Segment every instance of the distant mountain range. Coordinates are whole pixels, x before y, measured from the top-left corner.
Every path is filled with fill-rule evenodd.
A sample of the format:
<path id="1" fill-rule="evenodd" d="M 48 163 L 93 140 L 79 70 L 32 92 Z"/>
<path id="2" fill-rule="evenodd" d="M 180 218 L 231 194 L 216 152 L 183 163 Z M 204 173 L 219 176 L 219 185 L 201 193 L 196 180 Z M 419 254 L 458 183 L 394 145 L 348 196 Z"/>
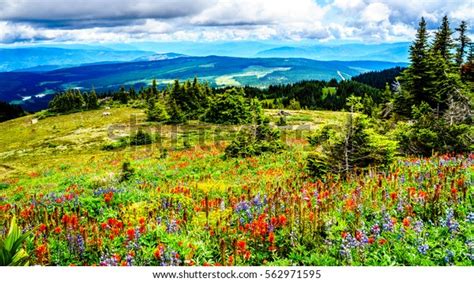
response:
<path id="1" fill-rule="evenodd" d="M 256 54 L 257 57 L 274 57 L 297 58 L 307 58 L 319 60 L 327 60 L 328 57 L 332 60 L 376 60 L 396 62 L 406 62 L 409 49 L 409 45 L 406 43 L 396 43 L 392 44 L 365 45 L 361 44 L 353 44 L 330 46 L 319 45 L 304 47 L 291 47 L 287 46 L 274 48 L 261 51 Z"/>
<path id="2" fill-rule="evenodd" d="M 151 56 L 155 54 L 154 52 L 137 50 L 116 50 L 104 48 L 100 49 L 69 49 L 50 47 L 24 47 L 22 48 L 0 48 L 0 71 L 47 71 L 67 67 L 106 61 L 113 62 L 125 62 L 134 60 L 140 57 Z"/>
<path id="3" fill-rule="evenodd" d="M 290 42 L 267 42 L 237 41 L 235 42 L 151 42 L 95 44 L 88 45 L 82 44 L 64 44 L 14 47 L 6 48 L 0 48 L 0 72 L 13 71 L 43 72 L 57 69 L 84 65 L 93 63 L 143 61 L 168 59 L 185 56 L 226 56 L 256 58 L 260 57 L 267 58 L 271 57 L 282 58 L 302 58 L 327 61 L 336 60 L 346 61 L 367 60 L 398 62 L 407 62 L 409 43 L 357 44 L 345 44 L 337 45 L 321 44 L 317 45 L 311 44 L 298 44 Z"/>
<path id="4" fill-rule="evenodd" d="M 35 111 L 46 107 L 51 95 L 58 91 L 68 88 L 90 89 L 94 87 L 98 92 L 116 89 L 123 85 L 127 87 L 132 86 L 138 88 L 150 84 L 152 79 L 156 79 L 159 85 L 164 86 L 176 79 L 184 80 L 196 77 L 209 82 L 212 86 L 247 85 L 262 87 L 273 84 L 292 83 L 303 80 L 313 80 L 348 79 L 352 76 L 369 71 L 379 70 L 406 65 L 402 63 L 397 63 L 377 61 L 320 61 L 297 58 L 245 58 L 216 56 L 198 57 L 183 56 L 179 54 L 164 54 L 141 58 L 147 61 L 128 62 L 98 63 L 43 72 L 0 72 L 0 100 L 22 105 L 26 110 Z"/>

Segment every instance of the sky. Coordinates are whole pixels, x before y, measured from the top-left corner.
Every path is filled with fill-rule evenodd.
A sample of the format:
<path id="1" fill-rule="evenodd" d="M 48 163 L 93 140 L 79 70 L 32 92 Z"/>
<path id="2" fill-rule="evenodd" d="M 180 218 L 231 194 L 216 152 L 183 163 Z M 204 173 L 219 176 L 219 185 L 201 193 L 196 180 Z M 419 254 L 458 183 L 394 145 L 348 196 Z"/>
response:
<path id="1" fill-rule="evenodd" d="M 152 41 L 194 41 L 203 42 L 248 40 L 253 41 L 273 40 L 278 41 L 293 41 L 332 42 L 355 41 L 371 43 L 409 41 L 413 39 L 419 19 L 423 16 L 427 20 L 429 29 L 436 29 L 443 14 L 449 15 L 453 28 L 463 19 L 470 25 L 469 31 L 472 36 L 474 21 L 474 0 L 293 0 L 61 0 L 0 0 L 0 44 L 16 44 L 54 42 L 90 43 Z"/>

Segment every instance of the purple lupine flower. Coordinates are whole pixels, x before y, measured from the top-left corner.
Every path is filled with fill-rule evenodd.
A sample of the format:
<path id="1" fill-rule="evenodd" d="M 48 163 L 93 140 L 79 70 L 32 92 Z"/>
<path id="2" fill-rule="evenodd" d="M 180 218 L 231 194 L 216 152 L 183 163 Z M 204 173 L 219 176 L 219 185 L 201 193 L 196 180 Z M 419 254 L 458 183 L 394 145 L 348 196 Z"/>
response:
<path id="1" fill-rule="evenodd" d="M 85 244 L 83 236 L 80 233 L 76 238 L 76 244 L 78 252 L 81 255 L 81 257 L 84 252 L 85 248 Z"/>
<path id="2" fill-rule="evenodd" d="M 403 212 L 404 208 L 404 204 L 402 200 L 399 200 L 397 206 L 397 211 L 399 212 Z"/>
<path id="3" fill-rule="evenodd" d="M 103 266 L 118 266 L 118 262 L 115 256 L 109 257 L 107 255 L 103 254 L 100 259 L 100 265 Z"/>
<path id="4" fill-rule="evenodd" d="M 454 212 L 453 209 L 448 209 L 446 214 L 446 218 L 442 221 L 442 226 L 448 227 L 449 232 L 452 234 L 458 231 L 459 229 L 459 223 L 455 220 L 454 216 Z"/>
<path id="5" fill-rule="evenodd" d="M 470 223 L 474 223 L 474 212 L 471 212 L 467 215 L 466 220 L 469 224 Z"/>
<path id="6" fill-rule="evenodd" d="M 467 255 L 468 256 L 470 260 L 474 260 L 474 241 L 472 240 L 467 240 L 466 242 L 467 248 L 469 249 L 469 253 L 468 251 Z"/>
<path id="7" fill-rule="evenodd" d="M 385 213 L 383 217 L 383 221 L 382 229 L 385 231 L 389 231 L 389 232 L 393 231 L 393 227 L 394 227 L 392 220 L 389 215 L 388 213 Z"/>
<path id="8" fill-rule="evenodd" d="M 402 175 L 400 179 L 401 183 L 404 184 L 406 180 L 405 175 Z"/>
<path id="9" fill-rule="evenodd" d="M 419 253 L 423 255 L 426 255 L 429 248 L 430 247 L 426 244 L 422 244 L 417 247 L 419 248 L 417 248 Z"/>
<path id="10" fill-rule="evenodd" d="M 127 266 L 133 266 L 134 259 L 132 255 L 128 254 L 127 253 L 126 260 Z"/>
<path id="11" fill-rule="evenodd" d="M 380 226 L 378 224 L 374 224 L 371 228 L 371 233 L 376 236 L 378 236 L 381 232 Z"/>
<path id="12" fill-rule="evenodd" d="M 450 250 L 447 250 L 446 253 L 446 257 L 445 255 L 444 260 L 446 264 L 450 264 L 452 261 L 454 257 L 454 253 Z"/>
<path id="13" fill-rule="evenodd" d="M 349 260 L 351 260 L 351 251 L 349 247 L 348 249 L 348 246 L 344 244 L 341 244 L 341 248 L 339 252 L 341 256 L 348 259 Z"/>
<path id="14" fill-rule="evenodd" d="M 238 203 L 237 204 L 235 210 L 235 211 L 239 213 L 241 212 L 245 212 L 249 210 L 250 208 L 250 206 L 247 201 L 242 201 Z"/>
<path id="15" fill-rule="evenodd" d="M 260 208 L 263 207 L 263 203 L 260 198 L 260 194 L 257 194 L 252 200 L 253 207 L 254 205 L 256 208 Z"/>
<path id="16" fill-rule="evenodd" d="M 179 227 L 176 222 L 176 220 L 171 220 L 167 222 L 166 227 L 166 232 L 169 233 L 174 233 L 178 231 Z"/>
<path id="17" fill-rule="evenodd" d="M 354 248 L 359 246 L 359 242 L 354 238 L 353 237 L 351 234 L 347 234 L 347 236 L 343 239 L 343 243 L 344 243 L 350 248 Z"/>
<path id="18" fill-rule="evenodd" d="M 422 232 L 423 226 L 423 221 L 419 220 L 420 221 L 416 221 L 413 226 L 413 230 L 417 233 L 420 234 Z"/>

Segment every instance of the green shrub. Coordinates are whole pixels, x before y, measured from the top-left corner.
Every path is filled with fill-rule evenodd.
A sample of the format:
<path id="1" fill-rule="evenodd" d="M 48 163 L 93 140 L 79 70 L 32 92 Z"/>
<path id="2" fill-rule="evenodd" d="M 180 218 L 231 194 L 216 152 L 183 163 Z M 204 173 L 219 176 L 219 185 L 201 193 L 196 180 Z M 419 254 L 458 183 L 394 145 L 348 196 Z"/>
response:
<path id="1" fill-rule="evenodd" d="M 4 190 L 8 189 L 10 185 L 7 183 L 0 182 L 0 190 Z"/>
<path id="2" fill-rule="evenodd" d="M 353 170 L 375 165 L 382 166 L 386 166 L 393 161 L 397 150 L 397 142 L 392 140 L 385 136 L 380 134 L 374 129 L 370 119 L 363 115 L 351 116 L 345 126 L 339 125 L 327 125 L 320 130 L 313 136 L 309 138 L 309 142 L 313 145 L 317 147 L 313 153 L 308 156 L 307 163 L 307 169 L 310 174 L 316 177 L 321 177 L 328 172 L 337 173 L 347 173 Z"/>
<path id="3" fill-rule="evenodd" d="M 151 135 L 147 132 L 143 131 L 144 130 L 140 128 L 136 133 L 129 137 L 129 144 L 135 146 L 152 144 L 153 143 L 153 139 Z"/>
<path id="4" fill-rule="evenodd" d="M 280 116 L 280 117 L 277 123 L 276 122 L 277 126 L 285 126 L 287 125 L 287 121 L 285 116 Z"/>
<path id="5" fill-rule="evenodd" d="M 259 155 L 265 152 L 277 152 L 282 150 L 286 147 L 280 139 L 280 134 L 279 130 L 271 129 L 267 123 L 264 123 L 244 128 L 225 150 L 225 157 L 246 157 Z"/>
<path id="6" fill-rule="evenodd" d="M 415 119 L 412 124 L 403 123 L 399 123 L 393 133 L 399 142 L 401 151 L 406 154 L 430 156 L 434 152 L 442 153 L 451 152 L 468 152 L 474 149 L 472 144 L 473 126 L 467 123 L 453 124 L 449 124 L 445 119 L 438 116 L 424 101 L 419 107 L 413 106 L 413 116 Z"/>
<path id="7" fill-rule="evenodd" d="M 295 100 L 297 99 L 292 99 L 289 104 L 287 108 L 291 110 L 301 110 L 301 106 L 299 102 L 299 101 Z"/>
<path id="8" fill-rule="evenodd" d="M 321 178 L 328 173 L 331 169 L 330 161 L 329 160 L 327 155 L 317 151 L 313 152 L 312 152 L 308 155 L 307 162 L 307 168 L 311 175 L 317 178 Z"/>
<path id="9" fill-rule="evenodd" d="M 128 141 L 126 138 L 122 138 L 121 140 L 115 142 L 104 144 L 101 149 L 105 151 L 111 151 L 122 148 L 126 147 L 128 145 Z"/>
<path id="10" fill-rule="evenodd" d="M 254 121 L 257 121 L 262 118 L 262 108 L 259 101 L 255 99 L 245 99 L 243 90 L 233 88 L 226 91 L 225 93 L 217 95 L 209 101 L 209 107 L 201 118 L 202 121 L 221 124 L 248 124 Z"/>
<path id="11" fill-rule="evenodd" d="M 122 169 L 120 182 L 127 181 L 132 177 L 134 173 L 134 169 L 131 166 L 130 162 L 127 161 L 122 164 Z"/>
<path id="12" fill-rule="evenodd" d="M 148 102 L 148 107 L 146 112 L 148 121 L 154 121 L 158 122 L 167 121 L 170 117 L 167 112 L 165 107 L 162 103 L 158 102 L 153 98 L 151 98 Z"/>

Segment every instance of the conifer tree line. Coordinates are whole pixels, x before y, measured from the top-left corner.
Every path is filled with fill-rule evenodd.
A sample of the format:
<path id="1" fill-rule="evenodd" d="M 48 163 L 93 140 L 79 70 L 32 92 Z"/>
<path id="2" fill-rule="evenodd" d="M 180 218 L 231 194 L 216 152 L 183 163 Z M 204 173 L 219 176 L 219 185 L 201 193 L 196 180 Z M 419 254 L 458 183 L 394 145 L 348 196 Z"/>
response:
<path id="1" fill-rule="evenodd" d="M 445 15 L 433 38 L 429 36 L 425 20 L 421 19 L 415 40 L 410 47 L 410 66 L 396 77 L 393 89 L 387 84 L 383 96 L 385 103 L 369 107 L 363 102 L 361 96 L 352 95 L 346 99 L 350 113 L 345 124 L 328 124 L 317 130 L 313 136 L 309 137 L 309 142 L 316 148 L 308 155 L 306 168 L 311 175 L 321 178 L 329 173 L 342 174 L 372 166 L 388 167 L 397 155 L 422 155 L 427 156 L 440 153 L 451 153 L 472 152 L 474 148 L 472 116 L 473 95 L 472 90 L 472 74 L 465 70 L 472 70 L 472 55 L 468 55 L 466 50 L 470 41 L 466 34 L 467 26 L 464 21 L 460 25 L 455 38 L 448 19 Z M 378 81 L 377 73 L 373 73 L 363 79 Z M 363 114 L 369 112 L 373 114 Z"/>
<path id="2" fill-rule="evenodd" d="M 463 21 L 456 30 L 456 35 L 451 28 L 448 17 L 444 16 L 437 31 L 431 37 L 427 29 L 426 21 L 422 17 L 419 24 L 415 40 L 410 48 L 410 65 L 401 75 L 395 91 L 394 97 L 389 105 L 393 107 L 395 118 L 403 120 L 412 120 L 412 125 L 400 130 L 400 144 L 406 153 L 429 155 L 434 152 L 467 151 L 472 150 L 473 136 L 472 116 L 473 94 L 472 67 L 473 63 L 472 57 L 467 54 L 473 50 L 466 50 L 471 40 L 466 36 L 467 24 Z"/>
<path id="3" fill-rule="evenodd" d="M 467 46 L 470 41 L 466 34 L 467 24 L 463 21 L 458 29 L 458 37 L 453 37 L 453 32 L 450 27 L 448 17 L 444 16 L 441 24 L 431 40 L 424 18 L 422 18 L 419 24 L 415 41 L 410 48 L 410 66 L 403 74 L 400 80 L 402 89 L 398 89 L 398 96 L 396 101 L 398 113 L 405 116 L 412 117 L 412 106 L 419 106 L 423 103 L 427 103 L 429 107 L 436 110 L 439 115 L 443 114 L 449 107 L 450 101 L 469 98 L 470 92 L 467 83 L 468 76 L 462 70 L 465 64 L 472 65 L 472 61 L 466 61 Z"/>
<path id="4" fill-rule="evenodd" d="M 8 103 L 0 101 L 0 122 L 1 122 L 20 117 L 26 114 L 22 107 L 18 105 L 15 105 Z"/>
<path id="5" fill-rule="evenodd" d="M 49 110 L 53 112 L 64 113 L 82 110 L 87 110 L 96 109 L 99 107 L 97 94 L 93 88 L 90 92 L 82 92 L 78 89 L 69 89 L 64 92 L 58 94 L 53 97 L 49 104 Z"/>

